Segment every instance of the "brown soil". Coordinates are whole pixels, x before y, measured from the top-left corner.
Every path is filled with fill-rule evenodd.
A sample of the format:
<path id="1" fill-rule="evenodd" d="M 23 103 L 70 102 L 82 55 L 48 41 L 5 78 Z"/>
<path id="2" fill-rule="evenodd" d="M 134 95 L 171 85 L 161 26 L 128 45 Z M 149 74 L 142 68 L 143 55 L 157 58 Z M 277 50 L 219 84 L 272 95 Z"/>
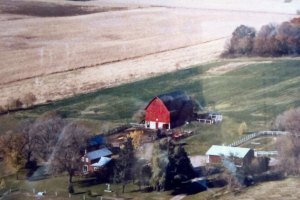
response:
<path id="1" fill-rule="evenodd" d="M 73 16 L 82 15 L 100 12 L 104 12 L 120 10 L 125 10 L 128 8 L 124 7 L 105 7 L 101 8 L 92 6 L 68 5 L 64 5 L 55 3 L 40 2 L 28 1 L 15 1 L 7 0 L 3 2 L 5 3 L 0 4 L 0 12 L 3 14 L 9 14 L 22 15 L 42 17 L 52 17 Z"/>

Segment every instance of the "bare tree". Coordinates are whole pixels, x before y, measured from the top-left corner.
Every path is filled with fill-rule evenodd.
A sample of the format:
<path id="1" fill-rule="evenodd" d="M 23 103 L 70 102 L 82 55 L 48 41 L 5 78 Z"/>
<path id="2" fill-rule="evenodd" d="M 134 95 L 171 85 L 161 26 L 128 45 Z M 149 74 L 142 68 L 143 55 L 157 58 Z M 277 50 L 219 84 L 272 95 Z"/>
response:
<path id="1" fill-rule="evenodd" d="M 37 135 L 38 133 L 31 131 L 32 125 L 33 127 L 34 121 L 29 119 L 28 119 L 23 121 L 22 121 L 19 126 L 19 131 L 23 140 L 25 144 L 24 145 L 23 153 L 26 160 L 26 165 L 31 163 L 32 156 L 35 151 L 37 150 L 36 147 L 36 143 Z"/>
<path id="2" fill-rule="evenodd" d="M 294 108 L 296 109 L 291 109 L 278 116 L 275 121 L 275 128 L 279 129 L 280 130 L 284 130 L 289 132 L 292 134 L 285 136 L 283 136 L 277 140 L 277 149 L 279 154 L 280 168 L 286 172 L 288 174 L 295 175 L 299 175 L 300 173 L 300 108 Z"/>
<path id="3" fill-rule="evenodd" d="M 18 178 L 18 174 L 20 170 L 24 167 L 26 160 L 24 154 L 24 150 L 26 143 L 26 142 L 20 133 L 16 133 L 8 132 L 0 136 L 0 154 L 2 154 L 4 158 L 5 163 L 11 168 L 15 169 L 17 173 L 17 180 Z"/>
<path id="4" fill-rule="evenodd" d="M 290 136 L 284 136 L 280 137 L 277 141 L 277 148 L 279 155 L 279 164 L 280 162 L 279 168 L 285 172 L 290 175 L 299 175 L 300 173 L 300 138 L 293 135 L 288 135 Z"/>
<path id="5" fill-rule="evenodd" d="M 117 159 L 116 164 L 114 170 L 114 176 L 113 178 L 115 183 L 121 183 L 122 185 L 122 193 L 126 192 L 125 191 L 125 188 L 129 180 L 132 180 L 133 177 L 132 168 L 133 167 L 135 162 L 136 162 L 136 159 L 134 155 L 134 147 L 132 143 L 132 138 L 128 137 L 127 137 L 123 145 L 122 145 L 118 160 Z"/>
<path id="6" fill-rule="evenodd" d="M 80 160 L 82 156 L 82 151 L 86 147 L 87 141 L 89 135 L 89 131 L 83 126 L 75 123 L 70 123 L 64 127 L 59 138 L 59 140 L 55 148 L 49 161 L 49 172 L 52 174 L 59 174 L 65 172 L 67 172 L 69 176 L 69 191 L 73 189 L 72 183 L 72 179 L 76 171 L 80 169 Z"/>
<path id="7" fill-rule="evenodd" d="M 62 131 L 65 124 L 64 120 L 61 118 L 57 116 L 51 116 L 49 117 L 36 120 L 31 129 L 29 134 L 33 136 L 34 136 L 35 146 L 35 156 L 43 161 L 48 161 L 48 160 L 54 149 L 58 141 L 60 135 Z"/>
<path id="8" fill-rule="evenodd" d="M 277 26 L 273 24 L 263 25 L 262 27 L 258 33 L 255 39 L 254 46 L 254 53 L 258 55 L 267 56 L 273 55 L 280 54 L 280 41 L 276 38 L 277 30 L 278 26 Z"/>
<path id="9" fill-rule="evenodd" d="M 288 110 L 284 112 L 278 116 L 277 117 L 274 124 L 274 128 L 278 130 L 284 131 L 288 131 L 294 134 L 300 135 L 300 107 L 297 108 Z"/>

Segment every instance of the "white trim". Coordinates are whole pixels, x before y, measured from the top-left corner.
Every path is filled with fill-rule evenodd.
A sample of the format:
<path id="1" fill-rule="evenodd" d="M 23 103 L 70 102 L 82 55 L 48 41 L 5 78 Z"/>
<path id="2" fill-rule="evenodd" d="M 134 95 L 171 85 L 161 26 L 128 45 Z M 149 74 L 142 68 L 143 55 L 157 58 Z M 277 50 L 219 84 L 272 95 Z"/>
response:
<path id="1" fill-rule="evenodd" d="M 88 165 L 83 165 L 82 172 L 85 174 L 89 173 L 88 172 Z"/>

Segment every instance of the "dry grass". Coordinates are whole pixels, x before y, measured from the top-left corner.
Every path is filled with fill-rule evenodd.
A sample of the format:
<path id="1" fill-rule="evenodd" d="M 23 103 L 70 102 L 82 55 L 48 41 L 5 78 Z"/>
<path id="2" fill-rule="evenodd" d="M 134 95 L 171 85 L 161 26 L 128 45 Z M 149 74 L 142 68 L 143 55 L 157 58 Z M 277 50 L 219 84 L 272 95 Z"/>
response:
<path id="1" fill-rule="evenodd" d="M 68 97 L 78 93 L 82 93 L 158 74 L 217 59 L 227 38 L 235 27 L 241 24 L 246 24 L 257 27 L 273 21 L 280 22 L 292 17 L 288 14 L 284 14 L 256 12 L 246 12 L 219 10 L 209 10 L 142 6 L 107 3 L 96 1 L 80 2 L 48 0 L 18 1 L 3 0 L 1 5 L 0 26 L 1 31 L 0 36 L 0 105 L 4 105 L 9 97 L 21 98 L 30 91 L 38 97 L 36 103 Z"/>
<path id="2" fill-rule="evenodd" d="M 268 199 L 277 200 L 298 200 L 300 197 L 300 191 L 295 188 L 300 188 L 300 179 L 298 178 L 289 178 L 282 181 L 277 181 L 267 182 L 257 185 L 258 186 L 248 188 L 240 194 L 236 195 L 232 195 L 232 194 L 225 196 L 222 197 L 222 199 L 227 200 L 236 200 L 241 199 L 246 200 L 270 200 Z"/>

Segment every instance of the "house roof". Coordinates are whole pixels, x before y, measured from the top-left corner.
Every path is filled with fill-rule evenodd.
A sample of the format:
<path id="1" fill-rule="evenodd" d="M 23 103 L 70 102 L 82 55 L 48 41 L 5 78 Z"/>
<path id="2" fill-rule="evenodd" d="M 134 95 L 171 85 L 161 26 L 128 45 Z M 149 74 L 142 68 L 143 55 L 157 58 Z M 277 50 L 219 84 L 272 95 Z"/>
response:
<path id="1" fill-rule="evenodd" d="M 107 156 L 112 155 L 112 152 L 110 150 L 106 148 L 103 148 L 101 149 L 87 153 L 87 157 L 91 160 L 97 159 L 103 157 Z"/>
<path id="2" fill-rule="evenodd" d="M 214 145 L 210 147 L 210 148 L 206 153 L 206 155 L 224 156 L 227 157 L 232 156 L 240 158 L 244 158 L 246 155 L 251 149 L 249 148 L 236 147 L 224 146 Z"/>
<path id="3" fill-rule="evenodd" d="M 100 167 L 104 166 L 113 159 L 106 157 L 101 157 L 99 161 L 91 165 L 91 166 L 96 167 Z"/>

